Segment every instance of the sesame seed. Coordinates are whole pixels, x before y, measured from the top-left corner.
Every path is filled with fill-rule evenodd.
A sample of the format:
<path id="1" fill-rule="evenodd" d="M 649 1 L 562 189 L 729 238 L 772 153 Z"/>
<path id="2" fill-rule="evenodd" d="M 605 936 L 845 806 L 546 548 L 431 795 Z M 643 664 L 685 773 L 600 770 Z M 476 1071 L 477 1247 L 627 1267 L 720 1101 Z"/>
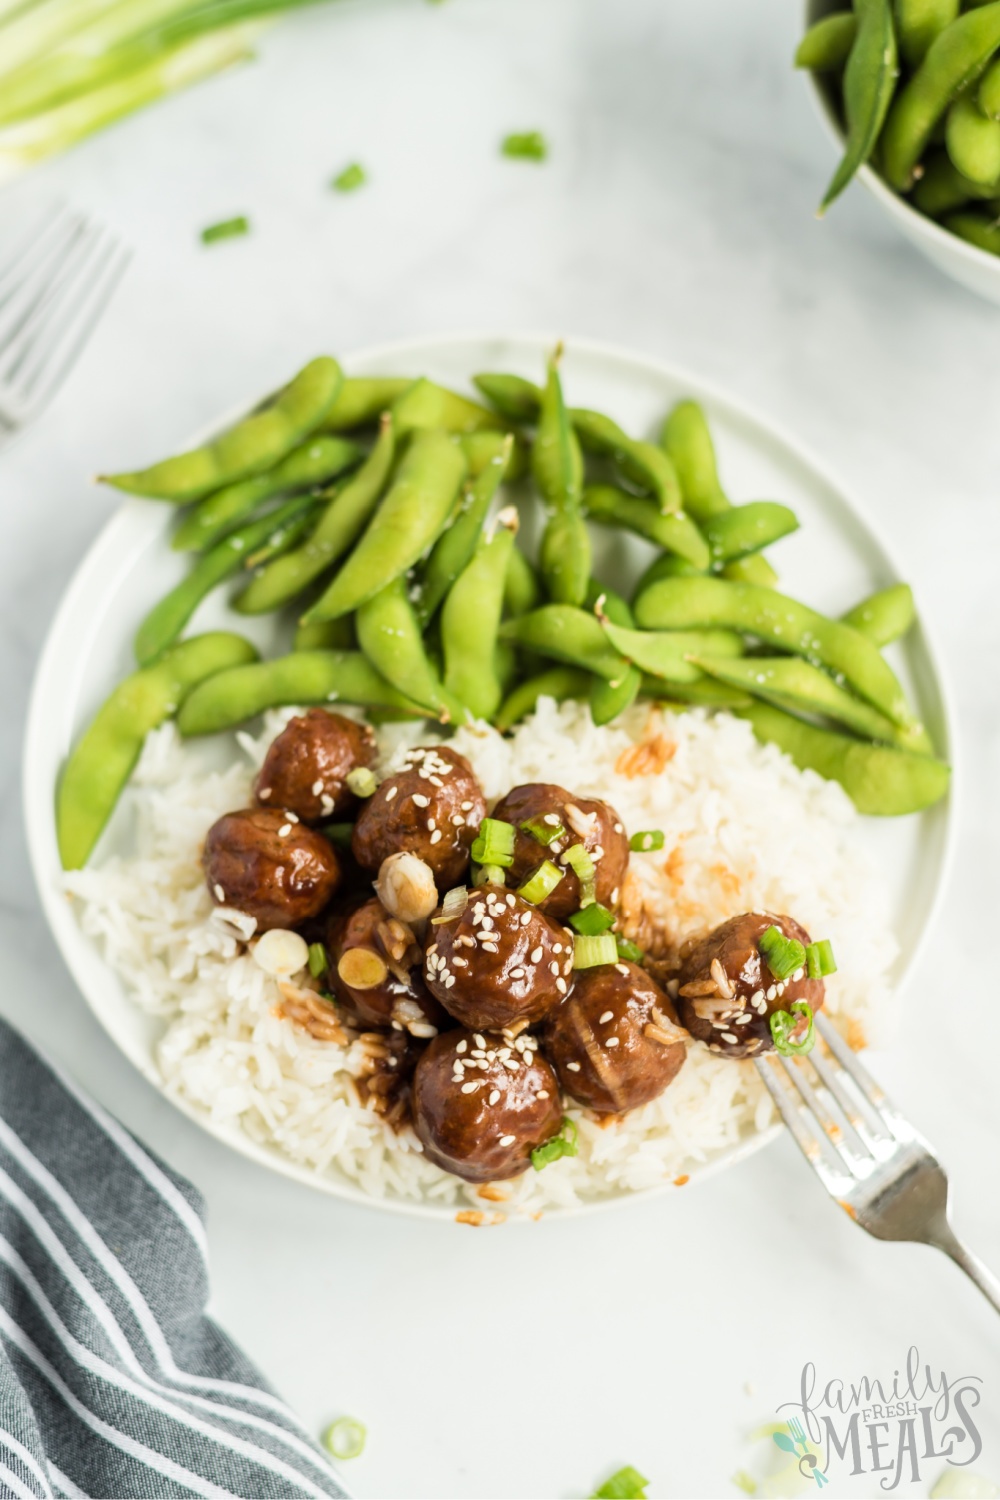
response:
<path id="1" fill-rule="evenodd" d="M 537 1091 L 536 1097 L 540 1099 L 546 1099 L 549 1097 L 549 1093 L 546 1089 L 542 1089 Z"/>
<path id="2" fill-rule="evenodd" d="M 472 1058 L 477 1059 L 485 1058 L 487 1055 L 486 1051 L 482 1048 L 475 1048 L 470 1054 Z"/>
<path id="3" fill-rule="evenodd" d="M 478 1032 L 474 1034 L 474 1041 L 477 1047 L 484 1050 L 486 1046 L 485 1038 Z"/>
<path id="4" fill-rule="evenodd" d="M 489 952 L 495 954 L 499 953 L 499 946 L 494 942 L 484 940 L 482 944 L 483 951 Z"/>
<path id="5" fill-rule="evenodd" d="M 271 797 L 273 789 L 269 787 L 265 788 L 259 788 L 257 795 L 259 800 L 264 801 Z"/>
<path id="6" fill-rule="evenodd" d="M 615 965 L 618 972 L 622 975 L 626 977 L 628 976 L 629 972 L 628 966 L 622 962 Z"/>
<path id="7" fill-rule="evenodd" d="M 614 1014 L 612 1010 L 606 1010 L 599 1018 L 599 1024 L 604 1024 L 613 1020 L 614 1018 Z"/>
<path id="8" fill-rule="evenodd" d="M 525 926 L 529 924 L 532 918 L 532 914 L 531 911 L 524 911 L 520 917 L 520 925 Z"/>
<path id="9" fill-rule="evenodd" d="M 437 844 L 442 838 L 442 834 L 440 830 L 435 829 L 431 834 L 430 840 L 430 844 L 433 845 Z"/>
<path id="10" fill-rule="evenodd" d="M 324 784 L 322 778 L 318 778 L 312 785 L 311 791 L 314 796 L 318 796 L 324 791 Z"/>
<path id="11" fill-rule="evenodd" d="M 293 812 L 286 810 L 286 816 L 289 821 L 294 824 L 300 821 L 298 816 Z"/>
<path id="12" fill-rule="evenodd" d="M 278 837 L 285 837 L 291 834 L 292 828 L 291 823 L 286 822 L 278 828 Z"/>
<path id="13" fill-rule="evenodd" d="M 551 813 L 544 815 L 543 820 L 547 825 L 554 826 L 558 826 L 559 822 L 558 814 Z"/>
<path id="14" fill-rule="evenodd" d="M 608 1048 L 617 1047 L 619 1044 L 619 1040 L 617 1036 L 613 1036 L 606 1039 L 606 1045 Z"/>
<path id="15" fill-rule="evenodd" d="M 387 792 L 385 800 L 388 802 L 394 799 L 398 792 L 398 786 L 393 785 Z"/>
<path id="16" fill-rule="evenodd" d="M 324 816 L 329 816 L 333 813 L 335 805 L 333 797 L 324 792 L 321 798 L 321 814 Z"/>
<path id="17" fill-rule="evenodd" d="M 611 893 L 610 898 L 609 898 L 612 905 L 617 904 L 620 893 L 618 886 Z"/>
<path id="18" fill-rule="evenodd" d="M 489 1098 L 489 1104 L 494 1105 L 499 1102 L 501 1095 L 500 1091 L 497 1088 L 491 1091 Z"/>
<path id="19" fill-rule="evenodd" d="M 581 1069 L 581 1065 L 577 1062 L 568 1062 L 566 1065 L 568 1070 L 574 1072 L 579 1072 Z"/>
<path id="20" fill-rule="evenodd" d="M 451 817 L 451 822 L 454 827 L 460 827 L 464 826 L 465 820 L 461 814 L 456 814 Z"/>
<path id="21" fill-rule="evenodd" d="M 542 946 L 538 946 L 530 953 L 530 961 L 536 964 L 541 961 L 543 954 L 543 950 Z"/>
<path id="22" fill-rule="evenodd" d="M 515 1135 L 506 1135 L 501 1137 L 499 1143 L 503 1147 L 507 1147 L 515 1143 L 516 1137 Z"/>
<path id="23" fill-rule="evenodd" d="M 456 1046 L 456 1053 L 463 1054 L 468 1050 L 468 1043 L 466 1039 L 461 1039 Z"/>
<path id="24" fill-rule="evenodd" d="M 221 884 L 216 883 L 214 886 L 214 893 L 217 899 L 221 902 L 225 902 L 225 891 Z"/>
<path id="25" fill-rule="evenodd" d="M 449 973 L 444 976 L 444 983 L 446 988 L 451 989 L 456 982 L 454 974 Z"/>
<path id="26" fill-rule="evenodd" d="M 525 976 L 525 970 L 519 967 L 510 971 L 509 978 L 512 980 L 522 980 Z"/>
<path id="27" fill-rule="evenodd" d="M 413 803 L 420 808 L 427 808 L 430 804 L 430 799 L 425 795 L 418 793 L 414 793 L 412 799 Z"/>
<path id="28" fill-rule="evenodd" d="M 503 1061 L 504 1066 L 511 1071 L 517 1071 L 520 1066 L 519 1058 L 512 1057 L 504 1058 Z"/>
<path id="29" fill-rule="evenodd" d="M 553 960 L 550 964 L 550 972 L 555 975 L 558 975 L 560 971 L 560 966 L 558 961 Z"/>
<path id="30" fill-rule="evenodd" d="M 436 819 L 428 817 L 426 826 L 429 830 L 433 830 L 437 827 Z"/>
<path id="31" fill-rule="evenodd" d="M 768 988 L 766 994 L 767 1001 L 774 1001 L 777 997 L 777 987 L 773 985 Z"/>
<path id="32" fill-rule="evenodd" d="M 734 1033 L 727 1031 L 721 1032 L 722 1040 L 728 1043 L 736 1043 L 740 1040 Z"/>
<path id="33" fill-rule="evenodd" d="M 441 788 L 443 787 L 443 781 L 436 775 L 431 774 L 428 778 L 432 785 Z"/>
<path id="34" fill-rule="evenodd" d="M 472 810 L 474 806 L 473 801 L 468 800 L 462 802 L 460 805 L 463 812 L 468 812 Z"/>
<path id="35" fill-rule="evenodd" d="M 619 835 L 624 832 L 623 827 L 620 823 L 616 822 L 614 825 L 614 832 Z"/>
<path id="36" fill-rule="evenodd" d="M 462 1084 L 461 1088 L 462 1094 L 470 1094 L 478 1089 L 481 1085 L 481 1080 L 473 1080 Z"/>
<path id="37" fill-rule="evenodd" d="M 468 967 L 468 960 L 462 957 L 456 955 L 453 956 L 451 961 L 455 967 Z"/>

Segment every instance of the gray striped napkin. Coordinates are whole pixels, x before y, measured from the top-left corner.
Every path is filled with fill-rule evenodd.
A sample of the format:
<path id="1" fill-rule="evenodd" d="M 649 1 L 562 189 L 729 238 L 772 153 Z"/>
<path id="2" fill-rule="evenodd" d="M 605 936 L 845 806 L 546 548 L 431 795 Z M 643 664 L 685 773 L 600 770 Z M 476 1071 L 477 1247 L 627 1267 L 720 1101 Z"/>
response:
<path id="1" fill-rule="evenodd" d="M 0 1021 L 0 1495 L 14 1497 L 84 1496 L 89 1500 L 178 1497 L 340 1497 L 345 1494 L 321 1452 L 234 1344 L 204 1313 L 208 1292 L 205 1234 L 200 1196 Z"/>

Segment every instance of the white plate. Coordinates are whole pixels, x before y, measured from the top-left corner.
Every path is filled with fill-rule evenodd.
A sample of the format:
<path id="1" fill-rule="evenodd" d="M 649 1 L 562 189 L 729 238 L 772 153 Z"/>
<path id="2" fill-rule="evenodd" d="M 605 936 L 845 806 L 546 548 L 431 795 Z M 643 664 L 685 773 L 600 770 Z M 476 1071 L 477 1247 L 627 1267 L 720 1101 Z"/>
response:
<path id="1" fill-rule="evenodd" d="M 167 545 L 173 507 L 130 499 L 105 527 L 82 562 L 54 620 L 36 675 L 26 737 L 24 798 L 31 859 L 46 915 L 66 962 L 98 1019 L 123 1052 L 155 1087 L 162 1089 L 154 1052 L 161 1025 L 135 1007 L 91 940 L 82 933 L 61 888 L 53 813 L 56 776 L 71 744 L 115 682 L 132 669 L 132 634 L 151 602 L 181 577 L 188 563 Z M 716 435 L 723 481 L 736 501 L 768 497 L 789 503 L 800 516 L 802 530 L 782 543 L 776 559 L 790 591 L 835 614 L 900 577 L 882 540 L 816 461 L 772 425 L 701 380 L 657 361 L 583 341 L 568 342 L 562 372 L 573 402 L 606 409 L 631 431 L 653 433 L 668 408 L 683 395 L 703 402 Z M 946 802 L 917 817 L 865 821 L 864 834 L 887 877 L 901 956 L 891 977 L 897 989 L 913 966 L 941 895 L 949 858 L 953 820 Z M 537 378 L 553 338 L 468 334 L 384 346 L 345 359 L 349 374 L 424 374 L 463 390 L 476 370 L 509 370 Z M 348 1181 L 314 1173 L 168 1094 L 168 1098 L 211 1134 L 271 1169 L 333 1195 L 394 1211 L 452 1218 L 453 1208 L 372 1199 Z M 926 631 L 920 626 L 890 654 L 942 754 L 954 757 L 944 684 Z M 774 1137 L 776 1126 L 693 1171 L 692 1181 L 739 1159 Z M 207 628 L 234 621 L 220 596 L 205 602 L 192 628 Z M 267 617 L 236 624 L 267 650 L 275 627 Z M 624 1194 L 586 1207 L 602 1207 L 637 1195 Z M 613 571 L 620 554 L 605 559 Z M 121 462 L 143 457 L 122 453 Z"/>

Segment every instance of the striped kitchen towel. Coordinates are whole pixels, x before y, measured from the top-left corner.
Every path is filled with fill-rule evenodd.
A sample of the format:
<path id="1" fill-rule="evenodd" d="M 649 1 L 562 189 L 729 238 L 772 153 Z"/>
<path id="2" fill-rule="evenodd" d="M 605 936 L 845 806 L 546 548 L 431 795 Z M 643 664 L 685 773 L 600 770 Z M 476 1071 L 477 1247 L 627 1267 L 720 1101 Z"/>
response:
<path id="1" fill-rule="evenodd" d="M 0 1496 L 85 1496 L 89 1500 L 118 1500 L 127 1497 L 337 1497 L 345 1495 L 324 1456 L 243 1355 L 204 1312 L 208 1291 L 205 1235 L 200 1196 L 0 1021 Z"/>

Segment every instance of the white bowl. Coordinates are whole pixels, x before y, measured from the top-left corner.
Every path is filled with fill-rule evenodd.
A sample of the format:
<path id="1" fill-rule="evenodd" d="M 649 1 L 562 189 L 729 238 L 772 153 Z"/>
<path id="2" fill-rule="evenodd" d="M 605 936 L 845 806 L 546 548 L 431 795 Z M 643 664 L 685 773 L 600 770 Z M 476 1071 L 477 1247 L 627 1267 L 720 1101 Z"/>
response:
<path id="1" fill-rule="evenodd" d="M 952 279 L 995 304 L 1000 304 L 1000 258 L 971 244 L 948 231 L 913 207 L 902 197 L 893 191 L 871 167 L 864 165 L 856 175 L 907 239 L 936 266 Z M 842 153 L 844 145 L 843 132 L 829 85 L 822 76 L 809 73 L 809 86 L 821 120 L 838 151 Z M 826 15 L 845 8 L 839 0 L 806 0 L 805 21 L 807 26 Z"/>
<path id="2" fill-rule="evenodd" d="M 25 743 L 24 806 L 32 864 L 46 917 L 71 972 L 95 1015 L 124 1054 L 155 1087 L 165 1092 L 155 1055 L 162 1024 L 140 1010 L 93 941 L 84 934 L 63 889 L 55 834 L 54 789 L 61 764 L 81 729 L 116 681 L 132 669 L 130 646 L 136 625 L 155 599 L 184 573 L 188 561 L 168 546 L 173 507 L 129 499 L 105 527 L 80 565 L 54 620 L 36 674 Z M 562 370 L 576 401 L 608 410 L 629 429 L 648 432 L 681 395 L 702 401 L 712 423 L 728 488 L 738 498 L 769 495 L 792 504 L 804 525 L 783 543 L 779 563 L 792 591 L 808 577 L 810 602 L 835 612 L 901 577 L 885 545 L 862 514 L 816 461 L 773 425 L 698 378 L 655 360 L 584 341 L 568 340 Z M 886 875 L 899 957 L 888 978 L 897 991 L 913 968 L 938 907 L 952 853 L 954 791 L 948 799 L 916 817 L 864 820 L 861 834 Z M 474 370 L 501 369 L 536 377 L 554 337 L 471 334 L 414 340 L 346 357 L 345 366 L 351 374 L 423 374 L 463 389 Z M 455 1208 L 371 1197 L 344 1177 L 314 1172 L 168 1092 L 166 1097 L 211 1134 L 263 1165 L 331 1195 L 397 1212 L 452 1219 Z M 894 663 L 942 754 L 954 760 L 952 721 L 940 668 L 922 624 L 891 650 Z M 689 1170 L 693 1182 L 739 1160 L 773 1139 L 779 1127 L 771 1127 Z M 235 627 L 220 594 L 202 605 L 193 628 Z M 273 649 L 271 617 L 237 617 L 235 628 L 251 635 L 264 650 Z M 624 1192 L 582 1207 L 588 1211 L 664 1190 L 658 1187 L 643 1193 Z M 215 431 L 241 414 L 231 412 Z"/>

